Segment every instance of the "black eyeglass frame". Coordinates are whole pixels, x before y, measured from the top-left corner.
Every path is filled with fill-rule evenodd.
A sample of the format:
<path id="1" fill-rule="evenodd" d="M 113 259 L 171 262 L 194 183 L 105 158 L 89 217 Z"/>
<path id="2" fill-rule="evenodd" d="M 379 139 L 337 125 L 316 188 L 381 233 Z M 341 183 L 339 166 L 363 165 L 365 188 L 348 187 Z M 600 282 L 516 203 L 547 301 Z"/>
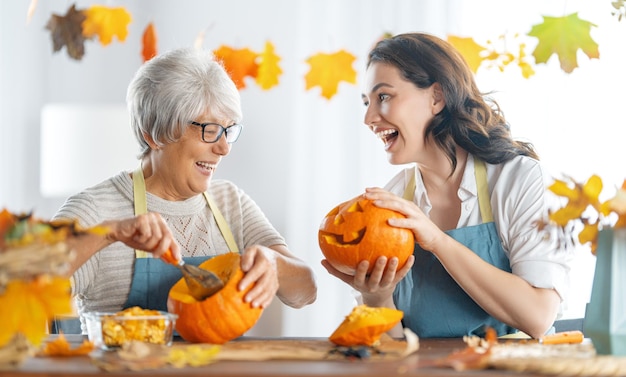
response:
<path id="1" fill-rule="evenodd" d="M 189 124 L 196 126 L 202 127 L 202 141 L 206 143 L 214 143 L 220 140 L 223 134 L 226 134 L 226 139 L 229 144 L 231 144 L 237 141 L 240 135 L 243 128 L 243 124 L 234 124 L 230 126 L 225 127 L 220 124 L 211 122 L 205 123 L 201 123 L 193 121 L 190 121 Z M 219 130 L 216 137 L 214 141 L 207 141 L 205 138 L 205 128 L 210 125 L 219 126 Z M 235 139 L 231 141 L 228 141 L 228 137 L 230 133 L 234 131 L 235 129 L 239 129 L 239 133 L 237 134 Z M 231 131 L 232 126 L 236 128 Z"/>

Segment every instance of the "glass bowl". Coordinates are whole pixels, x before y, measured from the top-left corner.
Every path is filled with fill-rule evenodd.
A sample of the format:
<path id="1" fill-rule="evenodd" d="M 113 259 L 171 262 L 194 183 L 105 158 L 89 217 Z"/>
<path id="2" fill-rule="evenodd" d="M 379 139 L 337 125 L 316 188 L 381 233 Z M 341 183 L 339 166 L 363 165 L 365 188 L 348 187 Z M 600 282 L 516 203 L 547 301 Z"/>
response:
<path id="1" fill-rule="evenodd" d="M 157 314 L 143 315 L 138 315 L 136 313 L 128 313 L 120 312 L 116 313 L 100 312 L 89 312 L 83 314 L 87 328 L 88 338 L 95 346 L 105 350 L 121 347 L 124 343 L 135 341 L 164 345 L 168 346 L 172 343 L 177 315 L 161 311 L 150 311 Z"/>

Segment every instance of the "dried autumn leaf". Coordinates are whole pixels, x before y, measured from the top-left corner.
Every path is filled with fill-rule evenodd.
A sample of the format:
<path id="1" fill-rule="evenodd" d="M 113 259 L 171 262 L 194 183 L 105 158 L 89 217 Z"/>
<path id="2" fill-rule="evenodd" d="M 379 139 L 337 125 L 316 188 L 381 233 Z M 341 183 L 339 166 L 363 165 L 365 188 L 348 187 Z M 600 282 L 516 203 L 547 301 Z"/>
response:
<path id="1" fill-rule="evenodd" d="M 46 25 L 46 29 L 50 30 L 53 44 L 53 52 L 57 52 L 65 45 L 70 57 L 76 60 L 81 60 L 84 55 L 84 44 L 85 38 L 82 33 L 82 24 L 86 17 L 82 11 L 77 11 L 73 4 L 64 16 L 60 16 L 56 14 L 52 14 Z"/>
<path id="2" fill-rule="evenodd" d="M 217 345 L 203 345 L 199 344 L 197 345 L 190 345 L 173 348 L 169 351 L 168 358 L 168 363 L 176 368 L 183 368 L 188 366 L 197 367 L 210 364 L 215 361 L 215 357 L 220 352 L 221 347 Z"/>
<path id="3" fill-rule="evenodd" d="M 42 276 L 31 281 L 15 280 L 8 282 L 4 291 L 0 296 L 0 307 L 12 309 L 0 311 L 0 322 L 4 328 L 0 332 L 0 347 L 8 343 L 15 333 L 22 333 L 32 345 L 39 345 L 47 335 L 47 324 L 55 315 L 72 314 L 73 310 L 71 303 L 70 281 L 66 278 Z"/>
<path id="4" fill-rule="evenodd" d="M 119 41 L 125 41 L 128 34 L 127 28 L 132 19 L 131 15 L 125 8 L 121 7 L 112 8 L 98 5 L 95 5 L 83 11 L 86 17 L 82 25 L 82 33 L 87 38 L 92 38 L 97 35 L 101 44 L 105 46 L 111 43 L 113 36 L 117 37 Z"/>
<path id="5" fill-rule="evenodd" d="M 93 342 L 88 340 L 84 340 L 78 347 L 72 349 L 70 344 L 64 334 L 61 332 L 55 340 L 46 343 L 42 350 L 40 354 L 42 356 L 48 356 L 55 357 L 64 356 L 62 357 L 71 356 L 77 356 L 86 355 L 93 351 L 95 347 Z"/>
<path id="6" fill-rule="evenodd" d="M 481 55 L 482 52 L 486 50 L 486 48 L 475 42 L 473 38 L 469 37 L 460 37 L 452 35 L 448 35 L 447 40 L 450 43 L 455 47 L 464 58 L 467 63 L 472 71 L 476 73 L 481 64 L 485 59 Z"/>
<path id="7" fill-rule="evenodd" d="M 258 54 L 248 48 L 238 49 L 234 49 L 228 46 L 223 45 L 213 52 L 218 60 L 221 60 L 226 70 L 239 90 L 246 87 L 244 79 L 247 76 L 257 79 L 259 66 L 257 62 Z"/>
<path id="8" fill-rule="evenodd" d="M 306 61 L 310 66 L 310 71 L 305 75 L 306 87 L 306 91 L 316 86 L 320 86 L 322 91 L 321 95 L 330 100 L 337 92 L 339 83 L 343 81 L 354 84 L 356 84 L 356 72 L 352 66 L 353 62 L 357 59 L 354 55 L 344 50 L 341 50 L 333 54 L 319 53 L 310 57 Z"/>
<path id="9" fill-rule="evenodd" d="M 598 44 L 592 39 L 590 33 L 591 27 L 596 25 L 590 22 L 583 20 L 578 17 L 578 13 L 574 13 L 569 15 L 561 17 L 553 17 L 543 16 L 543 23 L 534 25 L 531 30 L 527 35 L 538 38 L 539 42 L 532 54 L 534 56 L 536 63 L 546 63 L 552 54 L 556 54 L 559 58 L 561 69 L 570 74 L 574 69 L 578 67 L 577 58 L 577 50 L 582 50 L 590 59 L 595 58 L 599 58 Z"/>
<path id="10" fill-rule="evenodd" d="M 279 84 L 278 78 L 283 72 L 278 63 L 282 59 L 274 53 L 274 46 L 271 42 L 266 42 L 264 51 L 260 55 L 260 61 L 258 69 L 258 75 L 256 79 L 257 84 L 263 89 L 267 90 Z"/>
<path id="11" fill-rule="evenodd" d="M 155 28 L 153 23 L 151 21 L 145 29 L 142 38 L 142 53 L 143 63 L 148 61 L 157 55 L 157 37 Z"/>

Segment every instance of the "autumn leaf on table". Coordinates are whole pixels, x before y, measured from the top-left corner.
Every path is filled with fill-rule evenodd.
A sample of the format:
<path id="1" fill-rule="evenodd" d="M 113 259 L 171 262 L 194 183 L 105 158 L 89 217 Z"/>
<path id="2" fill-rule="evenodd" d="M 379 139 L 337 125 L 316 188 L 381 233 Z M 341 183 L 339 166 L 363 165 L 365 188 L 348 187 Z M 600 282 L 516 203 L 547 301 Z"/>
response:
<path id="1" fill-rule="evenodd" d="M 262 89 L 267 90 L 279 84 L 279 77 L 283 72 L 278 63 L 281 59 L 274 51 L 274 45 L 270 42 L 266 42 L 264 51 L 260 55 L 260 61 L 258 69 L 258 74 L 256 80 L 257 83 Z"/>
<path id="2" fill-rule="evenodd" d="M 322 90 L 321 95 L 330 100 L 337 92 L 339 83 L 343 81 L 354 84 L 356 84 L 356 72 L 352 66 L 353 63 L 357 58 L 345 50 L 341 50 L 333 54 L 319 53 L 310 57 L 306 61 L 310 66 L 310 71 L 305 75 L 306 87 L 306 91 L 316 86 L 320 86 Z"/>
<path id="3" fill-rule="evenodd" d="M 259 66 L 257 62 L 258 54 L 248 48 L 238 49 L 234 49 L 228 46 L 223 45 L 213 52 L 217 59 L 222 61 L 223 65 L 238 89 L 242 89 L 246 87 L 244 79 L 248 76 L 256 79 L 258 74 Z"/>
<path id="4" fill-rule="evenodd" d="M 97 5 L 95 5 L 83 11 L 86 17 L 82 25 L 83 31 L 83 35 L 87 38 L 91 38 L 98 36 L 101 44 L 105 46 L 111 43 L 113 36 L 117 37 L 120 42 L 125 41 L 128 34 L 127 28 L 132 19 L 131 14 L 122 7 L 113 8 Z"/>
<path id="5" fill-rule="evenodd" d="M 73 4 L 64 16 L 53 14 L 48 21 L 45 29 L 50 30 L 53 44 L 53 52 L 60 51 L 64 45 L 70 57 L 76 60 L 81 60 L 84 54 L 84 44 L 85 38 L 82 33 L 82 24 L 86 17 L 82 11 L 77 11 Z"/>
<path id="6" fill-rule="evenodd" d="M 536 63 L 546 63 L 552 54 L 556 54 L 559 58 L 561 69 L 570 74 L 574 69 L 578 67 L 577 58 L 577 50 L 582 50 L 590 59 L 595 58 L 599 58 L 598 44 L 592 39 L 590 33 L 591 27 L 596 25 L 590 22 L 583 20 L 578 17 L 578 13 L 574 13 L 567 16 L 559 17 L 553 17 L 543 16 L 543 23 L 534 25 L 531 30 L 527 35 L 538 38 L 539 42 L 532 54 L 534 56 Z"/>
<path id="7" fill-rule="evenodd" d="M 52 357 L 65 356 L 77 356 L 86 355 L 93 351 L 95 347 L 93 341 L 85 340 L 78 346 L 73 349 L 62 331 L 55 340 L 47 342 L 39 354 L 39 356 L 48 356 Z"/>
<path id="8" fill-rule="evenodd" d="M 143 62 L 146 62 L 151 59 L 157 55 L 157 41 L 158 41 L 154 24 L 150 22 L 144 31 L 142 38 L 142 54 Z"/>
<path id="9" fill-rule="evenodd" d="M 0 333 L 0 347 L 7 344 L 16 333 L 22 333 L 32 345 L 39 345 L 47 335 L 46 325 L 55 315 L 72 314 L 73 310 L 71 303 L 71 293 L 70 280 L 66 278 L 45 276 L 41 276 L 31 281 L 15 280 L 8 282 L 3 292 L 0 296 L 0 308 L 10 308 L 10 310 L 0 310 L 0 321 L 3 327 Z"/>
<path id="10" fill-rule="evenodd" d="M 447 35 L 447 41 L 455 47 L 462 55 L 472 71 L 476 73 L 481 64 L 485 59 L 481 54 L 483 52 L 487 49 L 476 42 L 470 37 L 462 37 L 451 35 Z"/>

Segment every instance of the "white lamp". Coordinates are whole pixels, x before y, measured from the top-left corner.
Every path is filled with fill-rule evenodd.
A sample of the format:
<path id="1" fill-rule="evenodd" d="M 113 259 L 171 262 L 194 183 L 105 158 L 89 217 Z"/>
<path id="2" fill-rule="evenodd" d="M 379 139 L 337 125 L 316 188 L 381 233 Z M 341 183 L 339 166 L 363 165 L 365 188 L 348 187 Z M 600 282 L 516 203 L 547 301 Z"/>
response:
<path id="1" fill-rule="evenodd" d="M 124 170 L 134 169 L 139 163 L 136 157 L 139 151 L 139 147 L 131 130 L 128 112 L 125 104 L 76 104 L 55 103 L 44 105 L 41 113 L 40 190 L 43 197 L 66 197 L 98 183 Z"/>

